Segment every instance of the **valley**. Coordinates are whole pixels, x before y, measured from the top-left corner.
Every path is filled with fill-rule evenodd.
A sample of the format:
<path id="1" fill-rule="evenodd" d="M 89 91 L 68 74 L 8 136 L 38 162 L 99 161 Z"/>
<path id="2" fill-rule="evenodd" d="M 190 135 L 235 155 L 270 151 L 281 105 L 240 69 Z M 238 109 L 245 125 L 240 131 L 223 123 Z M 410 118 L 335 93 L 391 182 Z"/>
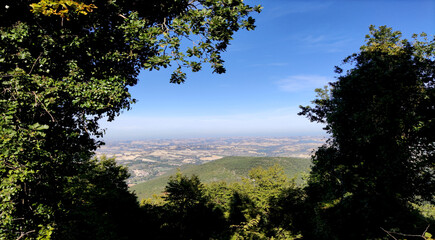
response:
<path id="1" fill-rule="evenodd" d="M 134 141 L 109 141 L 97 151 L 97 157 L 104 155 L 108 157 L 114 157 L 118 163 L 128 167 L 130 172 L 131 176 L 127 181 L 130 186 L 142 182 L 149 180 L 162 175 L 172 170 L 188 164 L 193 165 L 197 165 L 230 156 L 263 157 L 286 157 L 309 158 L 313 150 L 325 143 L 326 137 L 301 136 L 303 137 L 244 137 L 210 138 L 174 139 L 158 139 Z"/>

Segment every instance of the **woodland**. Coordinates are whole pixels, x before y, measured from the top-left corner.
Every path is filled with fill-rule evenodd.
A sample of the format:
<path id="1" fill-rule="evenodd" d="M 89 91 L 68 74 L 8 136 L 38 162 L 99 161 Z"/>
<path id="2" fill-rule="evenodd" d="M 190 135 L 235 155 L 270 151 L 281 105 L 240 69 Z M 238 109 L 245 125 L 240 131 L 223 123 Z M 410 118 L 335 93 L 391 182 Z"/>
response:
<path id="1" fill-rule="evenodd" d="M 336 68 L 337 80 L 322 89 L 316 89 L 317 97 L 310 106 L 300 106 L 301 114 L 311 121 L 323 123 L 330 136 L 329 141 L 312 155 L 312 168 L 305 184 L 298 185 L 285 177 L 280 166 L 252 169 L 247 178 L 235 183 L 218 182 L 203 184 L 197 176 L 186 176 L 179 172 L 169 180 L 162 196 L 139 203 L 135 195 L 129 191 L 126 182 L 128 171 L 113 159 L 93 157 L 104 133 L 97 123 L 102 117 L 112 121 L 124 110 L 129 110 L 134 101 L 128 90 L 137 83 L 139 71 L 176 67 L 170 78 L 171 83 L 180 84 L 186 80 L 186 70 L 200 71 L 204 65 L 210 65 L 214 73 L 225 73 L 222 56 L 236 31 L 255 29 L 255 21 L 251 14 L 261 11 L 261 6 L 250 6 L 238 0 L 3 0 L 0 5 L 0 75 L 2 88 L 0 98 L 0 239 L 81 239 L 373 239 L 431 239 L 435 229 L 435 82 L 435 38 L 422 33 L 409 40 L 402 38 L 401 33 L 386 26 L 370 26 L 365 45 L 342 62 L 348 69 Z M 194 43 L 185 48 L 185 41 Z"/>

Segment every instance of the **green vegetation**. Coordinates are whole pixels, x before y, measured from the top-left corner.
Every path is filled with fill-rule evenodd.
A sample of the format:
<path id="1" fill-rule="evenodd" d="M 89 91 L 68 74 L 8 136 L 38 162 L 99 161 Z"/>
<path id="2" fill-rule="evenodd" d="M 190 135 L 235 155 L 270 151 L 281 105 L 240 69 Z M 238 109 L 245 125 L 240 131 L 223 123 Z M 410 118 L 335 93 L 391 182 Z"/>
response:
<path id="1" fill-rule="evenodd" d="M 306 223 L 304 235 L 319 239 L 369 239 L 379 237 L 384 233 L 381 228 L 387 231 L 416 232 L 428 226 L 431 220 L 414 211 L 412 204 L 435 203 L 435 107 L 435 84 L 434 80 L 435 64 L 435 40 L 429 41 L 426 34 L 414 35 L 412 42 L 401 38 L 401 33 L 384 26 L 377 29 L 371 25 L 366 45 L 361 47 L 361 51 L 345 59 L 344 63 L 353 64 L 352 68 L 330 85 L 331 89 L 318 90 L 318 98 L 314 102 L 314 107 L 302 107 L 301 114 L 305 115 L 312 121 L 326 123 L 326 129 L 331 135 L 328 145 L 319 148 L 313 156 L 313 167 L 306 190 L 313 219 Z M 344 70 L 337 68 L 336 72 L 341 74 Z M 342 229 L 352 229 L 352 231 L 342 231 Z"/>
<path id="2" fill-rule="evenodd" d="M 241 181 L 202 183 L 198 176 L 186 176 L 179 173 L 168 179 L 164 195 L 157 201 L 145 201 L 140 205 L 125 183 L 128 173 L 125 168 L 117 165 L 113 159 L 96 159 L 92 157 L 103 133 L 97 122 L 105 116 L 111 121 L 134 102 L 129 93 L 129 87 L 135 85 L 140 70 L 177 66 L 169 82 L 181 84 L 186 78 L 183 68 L 199 71 L 203 63 L 210 63 L 215 73 L 225 72 L 221 55 L 237 30 L 254 28 L 254 20 L 249 15 L 261 7 L 251 7 L 238 0 L 116 0 L 40 0 L 9 1 L 0 14 L 0 75 L 3 89 L 0 96 L 0 239 L 155 239 L 378 239 L 412 237 L 429 240 L 434 232 L 435 176 L 435 40 L 428 40 L 427 35 L 414 36 L 412 42 L 401 38 L 401 34 L 386 27 L 371 27 L 366 46 L 343 61 L 352 67 L 345 73 L 337 67 L 338 80 L 324 89 L 317 90 L 319 98 L 313 101 L 314 107 L 302 107 L 302 113 L 312 121 L 324 123 L 331 136 L 327 144 L 317 150 L 313 157 L 313 166 L 306 186 L 300 187 L 286 177 L 285 169 L 306 169 L 309 163 L 284 162 L 285 158 L 274 158 L 283 168 L 268 159 L 252 158 L 224 159 L 225 167 L 218 170 L 216 163 L 201 166 L 205 179 L 218 180 L 217 176 L 232 177 L 247 174 Z M 189 48 L 181 48 L 182 42 L 193 40 L 195 44 Z"/>
<path id="3" fill-rule="evenodd" d="M 248 177 L 242 179 L 242 181 L 229 184 L 225 182 L 216 182 L 209 184 L 203 184 L 196 175 L 189 177 L 178 173 L 170 178 L 165 189 L 165 194 L 159 202 L 146 200 L 142 202 L 142 208 L 150 220 L 150 224 L 143 226 L 153 239 L 293 239 L 298 236 L 287 230 L 276 225 L 276 221 L 280 218 L 275 202 L 281 200 L 283 192 L 291 192 L 293 197 L 302 198 L 303 192 L 297 188 L 293 181 L 289 181 L 281 167 L 275 165 L 268 168 L 256 167 L 249 172 Z"/>
<path id="4" fill-rule="evenodd" d="M 128 211 L 117 211 L 122 206 L 139 211 L 133 195 L 126 191 L 125 172 L 112 164 L 100 166 L 91 159 L 95 150 L 103 143 L 99 140 L 105 130 L 99 128 L 99 120 L 105 117 L 111 121 L 136 101 L 129 94 L 129 88 L 137 83 L 140 69 L 156 70 L 176 66 L 169 82 L 181 84 L 187 77 L 183 69 L 190 69 L 195 72 L 201 70 L 202 64 L 209 63 L 216 74 L 225 72 L 221 55 L 226 49 L 235 32 L 242 29 L 254 30 L 254 19 L 249 15 L 255 11 L 260 12 L 260 6 L 252 7 L 239 0 L 224 1 L 216 0 L 112 0 L 7 0 L 2 2 L 0 14 L 0 73 L 2 90 L 0 96 L 0 239 L 135 239 L 136 224 L 141 223 Z M 119 193 L 119 201 L 133 197 L 133 201 L 123 203 L 114 200 Z M 94 180 L 94 176 L 106 176 L 104 181 Z"/>
<path id="5" fill-rule="evenodd" d="M 267 168 L 277 164 L 283 167 L 283 171 L 288 178 L 296 177 L 296 182 L 301 183 L 304 173 L 308 173 L 310 167 L 310 163 L 309 159 L 297 158 L 262 157 L 226 157 L 224 158 L 199 165 L 185 165 L 179 168 L 182 173 L 189 176 L 194 175 L 198 176 L 202 183 L 207 183 L 223 181 L 230 183 L 240 181 L 244 178 L 248 177 L 249 172 L 252 168 L 259 167 Z M 175 170 L 156 178 L 130 187 L 130 190 L 135 192 L 139 199 L 148 198 L 161 194 L 168 181 L 169 177 L 175 173 Z"/>

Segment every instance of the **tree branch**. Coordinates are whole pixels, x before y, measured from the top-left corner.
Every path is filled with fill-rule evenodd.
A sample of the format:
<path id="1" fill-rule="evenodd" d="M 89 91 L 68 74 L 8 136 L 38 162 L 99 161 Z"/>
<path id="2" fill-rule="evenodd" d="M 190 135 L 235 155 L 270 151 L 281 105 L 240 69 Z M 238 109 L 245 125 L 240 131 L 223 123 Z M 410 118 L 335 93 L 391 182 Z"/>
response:
<path id="1" fill-rule="evenodd" d="M 41 57 L 43 53 L 41 52 L 40 54 L 33 64 L 29 73 L 28 72 L 29 76 L 32 72 L 36 64 L 39 60 Z"/>
<path id="2" fill-rule="evenodd" d="M 36 231 L 37 230 L 32 230 L 24 233 L 20 233 L 22 234 L 15 240 L 20 240 L 21 239 L 27 235 Z"/>
<path id="3" fill-rule="evenodd" d="M 34 94 L 35 98 L 35 100 L 38 100 L 41 104 L 46 112 L 48 113 L 52 120 L 52 122 L 56 122 L 56 121 L 52 115 L 48 110 L 43 102 L 42 102 L 34 91 L 31 92 Z"/>
<path id="4" fill-rule="evenodd" d="M 384 229 L 381 226 L 381 230 L 383 230 L 385 232 L 394 239 L 397 240 L 398 240 L 397 238 L 393 236 L 393 234 L 404 237 L 418 237 L 426 240 L 425 234 L 428 230 L 430 226 L 429 224 L 421 235 L 413 234 L 407 234 L 399 233 L 388 231 Z"/>

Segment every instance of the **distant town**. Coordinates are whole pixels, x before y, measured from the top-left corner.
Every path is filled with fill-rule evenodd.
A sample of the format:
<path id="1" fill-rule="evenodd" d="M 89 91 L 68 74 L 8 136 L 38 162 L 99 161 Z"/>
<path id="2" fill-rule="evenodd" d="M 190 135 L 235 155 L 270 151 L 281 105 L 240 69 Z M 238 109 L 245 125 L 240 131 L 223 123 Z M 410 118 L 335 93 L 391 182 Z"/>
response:
<path id="1" fill-rule="evenodd" d="M 201 164 L 206 162 L 216 160 L 228 156 L 242 156 L 295 157 L 308 158 L 312 153 L 312 151 L 326 142 L 326 137 L 304 137 L 282 137 L 278 138 L 268 137 L 247 137 L 213 138 L 173 139 L 161 139 L 134 141 L 112 141 L 108 142 L 97 151 L 97 157 L 104 155 L 108 157 L 114 157 L 118 163 L 128 167 L 130 172 L 131 176 L 128 180 L 128 184 L 134 184 L 148 180 L 161 175 L 168 171 L 186 164 Z"/>

